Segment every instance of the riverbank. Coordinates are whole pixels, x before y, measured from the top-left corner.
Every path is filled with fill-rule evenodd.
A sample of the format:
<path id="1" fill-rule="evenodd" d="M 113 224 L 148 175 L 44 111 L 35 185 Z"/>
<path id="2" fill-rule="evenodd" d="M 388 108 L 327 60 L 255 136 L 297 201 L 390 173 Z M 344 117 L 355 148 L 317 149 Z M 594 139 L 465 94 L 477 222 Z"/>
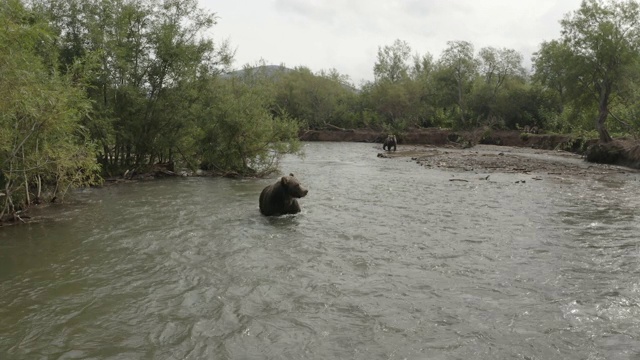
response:
<path id="1" fill-rule="evenodd" d="M 596 142 L 591 140 L 577 141 L 569 135 L 545 134 L 533 134 L 512 130 L 501 130 L 479 129 L 463 131 L 454 131 L 449 129 L 431 128 L 419 128 L 396 134 L 399 144 L 413 145 L 456 146 L 460 147 L 478 144 L 484 144 L 552 149 L 561 146 L 570 151 L 579 151 L 581 146 L 587 146 Z M 300 140 L 305 141 L 329 141 L 352 142 L 365 142 L 380 143 L 386 138 L 387 134 L 380 131 L 367 129 L 345 129 L 343 130 L 308 130 L 300 133 Z"/>
<path id="2" fill-rule="evenodd" d="M 640 167 L 640 145 L 635 141 L 628 139 L 617 139 L 613 143 L 602 145 L 594 139 L 575 138 L 568 135 L 523 133 L 518 131 L 503 131 L 480 129 L 469 131 L 454 131 L 446 129 L 428 128 L 426 129 L 414 129 L 397 135 L 399 144 L 396 152 L 384 152 L 381 144 L 378 156 L 388 158 L 410 158 L 421 166 L 429 168 L 445 168 L 454 171 L 472 171 L 485 174 L 500 172 L 507 173 L 572 175 L 597 176 L 625 172 L 637 172 Z M 105 185 L 109 185 L 168 177 L 209 176 L 240 177 L 234 173 L 225 173 L 176 171 L 171 164 L 157 164 L 143 172 L 127 171 L 123 175 L 105 178 Z M 348 130 L 310 130 L 300 133 L 300 140 L 307 141 L 359 142 L 381 143 L 387 135 L 379 131 L 360 129 Z M 0 222 L 0 226 L 29 222 L 29 208 L 19 213 L 5 216 Z"/>
<path id="3" fill-rule="evenodd" d="M 479 175 L 478 179 L 488 178 L 492 173 L 512 173 L 526 175 L 530 175 L 530 179 L 540 180 L 550 175 L 555 176 L 583 176 L 592 178 L 627 173 L 638 173 L 638 170 L 617 165 L 592 163 L 585 161 L 584 156 L 563 150 L 551 150 L 522 147 L 489 145 L 480 144 L 470 148 L 446 147 L 438 147 L 427 145 L 399 145 L 397 152 L 379 152 L 377 157 L 393 159 L 410 159 L 422 167 L 444 169 L 453 173 L 471 173 Z"/>
<path id="4" fill-rule="evenodd" d="M 530 153 L 530 150 L 547 150 L 568 152 L 591 163 L 625 166 L 634 169 L 640 169 L 640 143 L 636 140 L 625 138 L 615 139 L 613 143 L 599 144 L 597 139 L 576 138 L 570 135 L 526 133 L 514 130 L 502 130 L 480 129 L 462 131 L 434 128 L 413 129 L 397 135 L 399 144 L 410 154 L 416 148 L 410 149 L 406 147 L 419 145 L 457 149 L 472 149 L 480 145 L 492 145 L 500 147 L 511 147 L 510 153 Z M 381 143 L 387 135 L 379 131 L 364 129 L 347 129 L 343 130 L 310 130 L 300 133 L 300 139 L 304 141 L 337 141 Z M 496 165 L 484 165 L 489 167 L 494 166 L 498 169 L 507 169 L 509 165 L 499 166 L 505 161 L 500 158 L 483 157 L 481 163 L 495 161 Z M 456 161 L 452 159 L 457 152 L 451 151 L 446 154 L 442 153 L 438 157 L 446 155 L 448 159 L 447 163 L 464 163 L 460 160 Z M 468 160 L 472 158 L 463 154 Z M 474 152 L 459 152 L 465 154 Z M 541 168 L 537 164 L 534 168 Z"/>

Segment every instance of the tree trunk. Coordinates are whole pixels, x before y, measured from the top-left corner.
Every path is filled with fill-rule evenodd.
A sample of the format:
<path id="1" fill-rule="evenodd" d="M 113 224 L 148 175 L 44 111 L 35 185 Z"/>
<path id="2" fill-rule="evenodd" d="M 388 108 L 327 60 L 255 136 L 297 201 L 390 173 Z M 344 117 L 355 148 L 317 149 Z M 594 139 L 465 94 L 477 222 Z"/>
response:
<path id="1" fill-rule="evenodd" d="M 458 79 L 458 104 L 460 111 L 460 116 L 463 128 L 464 127 L 466 127 L 466 119 L 464 113 L 465 113 L 465 109 L 466 107 L 464 103 L 463 90 L 463 84 L 461 79 Z"/>
<path id="2" fill-rule="evenodd" d="M 604 124 L 606 119 L 608 115 L 608 111 L 605 109 L 600 108 L 602 109 L 599 110 L 599 115 L 596 120 L 596 128 L 599 134 L 599 138 L 600 142 L 606 143 L 612 141 L 612 139 L 609 133 Z"/>
<path id="3" fill-rule="evenodd" d="M 605 126 L 605 122 L 607 118 L 609 113 L 608 108 L 608 101 L 611 87 L 607 85 L 603 85 L 600 92 L 599 107 L 599 112 L 598 116 L 596 120 L 596 129 L 599 134 L 599 138 L 600 142 L 607 143 L 613 141 L 608 131 Z"/>
<path id="4" fill-rule="evenodd" d="M 36 175 L 37 193 L 37 199 L 41 199 L 42 193 L 42 180 L 40 174 Z"/>
<path id="5" fill-rule="evenodd" d="M 25 159 L 25 156 L 24 147 L 22 147 L 22 158 L 23 173 L 25 189 L 26 199 L 26 206 L 29 206 L 31 202 L 30 198 L 29 187 L 28 177 L 26 168 L 27 166 Z"/>

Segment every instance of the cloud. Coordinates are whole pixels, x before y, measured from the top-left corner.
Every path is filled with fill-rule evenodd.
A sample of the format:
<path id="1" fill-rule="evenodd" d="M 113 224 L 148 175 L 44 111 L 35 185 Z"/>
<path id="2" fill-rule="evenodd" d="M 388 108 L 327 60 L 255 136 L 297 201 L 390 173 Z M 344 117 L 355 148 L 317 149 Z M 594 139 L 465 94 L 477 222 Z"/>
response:
<path id="1" fill-rule="evenodd" d="M 327 6 L 332 2 L 317 2 L 294 0 L 276 0 L 274 4 L 275 10 L 279 12 L 291 13 L 292 15 L 311 20 L 321 22 L 329 22 L 337 16 L 337 9 L 332 6 Z"/>
<path id="2" fill-rule="evenodd" d="M 409 43 L 415 53 L 431 53 L 437 59 L 447 45 L 447 41 L 462 40 L 471 42 L 477 51 L 486 46 L 514 49 L 523 55 L 526 66 L 531 55 L 543 41 L 558 38 L 560 34 L 559 22 L 568 11 L 578 10 L 581 0 L 556 1 L 552 0 L 489 0 L 485 1 L 469 0 L 440 1 L 435 0 L 247 0 L 241 2 L 233 0 L 200 0 L 201 5 L 217 13 L 221 17 L 214 31 L 215 35 L 229 39 L 237 49 L 237 67 L 263 59 L 270 63 L 309 67 L 312 71 L 334 68 L 343 74 L 349 75 L 356 84 L 363 80 L 372 80 L 378 47 L 392 44 L 396 38 Z"/>

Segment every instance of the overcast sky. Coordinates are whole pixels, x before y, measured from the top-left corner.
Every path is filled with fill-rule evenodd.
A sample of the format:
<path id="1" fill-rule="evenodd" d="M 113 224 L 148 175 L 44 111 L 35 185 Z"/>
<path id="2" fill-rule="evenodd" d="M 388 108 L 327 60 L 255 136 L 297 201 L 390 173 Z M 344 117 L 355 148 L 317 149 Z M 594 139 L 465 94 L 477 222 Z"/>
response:
<path id="1" fill-rule="evenodd" d="M 376 61 L 378 48 L 392 44 L 397 39 L 406 41 L 415 53 L 422 55 L 430 52 L 437 60 L 449 41 L 462 40 L 472 42 L 476 51 L 485 46 L 514 49 L 521 53 L 525 60 L 524 66 L 530 67 L 530 55 L 537 50 L 542 41 L 556 39 L 560 34 L 560 21 L 566 14 L 579 8 L 582 0 L 323 0 L 199 0 L 201 6 L 218 14 L 218 23 L 213 29 L 215 42 L 227 39 L 236 51 L 234 68 L 240 68 L 246 64 L 256 65 L 262 58 L 267 64 L 284 65 L 288 67 L 305 66 L 316 72 L 333 68 L 350 77 L 355 86 L 366 80 L 373 80 L 373 67 Z"/>

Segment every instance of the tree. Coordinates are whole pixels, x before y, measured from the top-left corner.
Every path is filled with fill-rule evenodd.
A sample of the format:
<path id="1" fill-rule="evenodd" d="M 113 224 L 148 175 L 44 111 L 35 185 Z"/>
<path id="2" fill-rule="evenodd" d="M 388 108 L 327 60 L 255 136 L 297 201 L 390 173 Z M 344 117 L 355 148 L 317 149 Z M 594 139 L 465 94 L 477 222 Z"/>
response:
<path id="1" fill-rule="evenodd" d="M 605 124 L 610 114 L 611 103 L 619 87 L 626 81 L 627 73 L 640 60 L 640 28 L 637 23 L 640 19 L 640 5 L 633 0 L 619 2 L 613 1 L 584 0 L 578 10 L 568 15 L 561 21 L 562 29 L 562 43 L 569 51 L 566 86 L 573 94 L 575 99 L 584 104 L 595 102 L 598 114 L 595 120 L 595 127 L 599 134 L 600 141 L 607 142 L 612 140 Z"/>
<path id="2" fill-rule="evenodd" d="M 417 54 L 413 56 L 413 64 L 410 70 L 411 78 L 416 80 L 420 79 L 426 81 L 433 71 L 435 66 L 434 62 L 433 55 L 429 53 L 422 56 L 420 56 Z"/>
<path id="3" fill-rule="evenodd" d="M 533 55 L 533 65 L 535 70 L 533 76 L 534 82 L 541 84 L 553 91 L 557 94 L 562 104 L 566 101 L 567 88 L 569 84 L 569 77 L 570 69 L 569 65 L 572 55 L 571 51 L 566 44 L 557 40 L 551 41 L 542 43 L 539 50 Z"/>
<path id="4" fill-rule="evenodd" d="M 19 1 L 11 0 L 4 3 L 0 18 L 0 67 L 0 112 L 0 178 L 2 207 L 0 211 L 0 219 L 9 214 L 15 217 L 17 211 L 33 203 L 49 199 L 62 198 L 67 190 L 72 187 L 94 184 L 100 180 L 97 176 L 99 169 L 95 162 L 95 149 L 80 121 L 90 111 L 90 105 L 81 86 L 74 81 L 74 70 L 63 76 L 57 70 L 58 51 L 54 43 L 54 37 L 48 25 L 35 13 L 25 9 Z"/>
<path id="5" fill-rule="evenodd" d="M 429 126 L 440 125 L 437 118 L 436 113 L 438 94 L 440 90 L 437 88 L 434 76 L 436 72 L 437 65 L 432 55 L 429 53 L 421 56 L 418 54 L 413 55 L 413 64 L 410 71 L 410 81 L 406 85 L 410 100 L 410 108 L 412 112 L 410 121 L 415 125 L 420 126 Z"/>
<path id="6" fill-rule="evenodd" d="M 491 95 L 493 100 L 505 84 L 505 81 L 510 77 L 517 77 L 524 78 L 525 71 L 522 65 L 523 56 L 513 49 L 498 49 L 491 47 L 486 47 L 479 50 L 480 66 L 480 74 L 484 76 L 486 84 L 492 88 Z"/>
<path id="7" fill-rule="evenodd" d="M 472 44 L 466 41 L 447 41 L 448 46 L 444 51 L 440 61 L 442 66 L 448 70 L 455 81 L 457 94 L 457 103 L 459 110 L 461 123 L 463 126 L 467 125 L 467 121 L 465 117 L 466 107 L 466 89 L 476 75 L 478 65 L 474 55 L 474 48 Z"/>
<path id="8" fill-rule="evenodd" d="M 355 90 L 346 76 L 340 74 L 334 69 L 327 71 L 320 71 L 317 75 L 305 67 L 297 67 L 273 79 L 275 96 L 275 105 L 279 108 L 285 110 L 291 116 L 306 124 L 306 128 L 317 129 L 331 127 L 352 126 L 355 119 L 351 109 L 354 102 Z"/>
<path id="9" fill-rule="evenodd" d="M 371 88 L 370 98 L 371 102 L 370 106 L 380 114 L 386 123 L 394 129 L 399 130 L 405 126 L 405 122 L 410 111 L 410 100 L 406 82 L 396 83 L 383 81 L 381 82 L 376 82 Z"/>
<path id="10" fill-rule="evenodd" d="M 410 59 L 411 49 L 407 42 L 398 39 L 390 46 L 379 47 L 378 52 L 377 61 L 374 66 L 374 74 L 376 81 L 388 81 L 392 83 L 396 83 L 404 79 L 408 76 L 408 72 L 409 68 L 408 61 Z"/>
<path id="11" fill-rule="evenodd" d="M 270 110 L 272 94 L 264 92 L 260 87 L 248 85 L 234 78 L 229 79 L 210 79 L 205 90 L 207 94 L 201 98 L 204 113 L 200 121 L 201 132 L 197 148 L 204 168 L 214 170 L 221 173 L 233 173 L 245 176 L 261 176 L 275 171 L 279 160 L 285 153 L 297 153 L 301 147 L 298 139 L 299 123 L 284 111 L 274 115 Z"/>
<path id="12" fill-rule="evenodd" d="M 86 90 L 94 105 L 92 116 L 86 118 L 85 124 L 101 147 L 100 160 L 106 169 L 117 171 L 122 167 L 141 167 L 159 160 L 169 161 L 185 147 L 189 136 L 196 131 L 197 116 L 192 107 L 200 95 L 196 90 L 200 79 L 213 76 L 229 66 L 233 55 L 226 42 L 217 47 L 207 33 L 216 22 L 216 15 L 200 8 L 196 0 L 151 0 L 147 1 L 127 0 L 36 0 L 37 6 L 48 13 L 51 22 L 57 26 L 62 54 L 61 68 L 64 72 L 73 64 L 84 63 L 91 75 Z"/>

